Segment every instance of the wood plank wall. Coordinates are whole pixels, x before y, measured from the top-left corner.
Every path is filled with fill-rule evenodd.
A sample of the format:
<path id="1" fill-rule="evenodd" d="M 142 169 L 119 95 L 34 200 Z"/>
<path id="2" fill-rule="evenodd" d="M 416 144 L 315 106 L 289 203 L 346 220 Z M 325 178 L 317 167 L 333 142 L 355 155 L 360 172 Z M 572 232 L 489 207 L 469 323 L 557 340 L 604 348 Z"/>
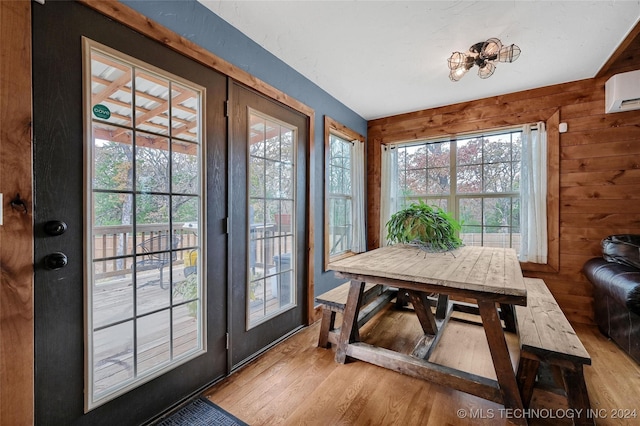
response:
<path id="1" fill-rule="evenodd" d="M 33 294 L 33 253 L 31 137 L 31 1 L 0 1 L 0 107 L 0 191 L 3 195 L 2 210 L 4 220 L 0 228 L 0 425 L 30 425 L 34 423 L 33 412 L 34 373 L 33 354 L 34 349 Z M 18 194 L 25 207 L 12 208 L 10 203 Z"/>
<path id="2" fill-rule="evenodd" d="M 593 324 L 592 287 L 580 271 L 583 265 L 589 258 L 601 255 L 600 240 L 608 235 L 620 233 L 640 233 L 640 110 L 611 114 L 604 114 L 604 84 L 608 77 L 618 72 L 640 69 L 640 42 L 634 41 L 595 78 L 405 114 L 370 121 L 368 131 L 368 239 L 371 249 L 379 245 L 380 171 L 380 145 L 526 123 L 544 119 L 559 111 L 559 121 L 567 123 L 569 131 L 559 135 L 560 165 L 559 216 L 549 218 L 559 222 L 559 268 L 557 272 L 534 272 L 525 270 L 525 276 L 543 277 L 571 322 Z"/>

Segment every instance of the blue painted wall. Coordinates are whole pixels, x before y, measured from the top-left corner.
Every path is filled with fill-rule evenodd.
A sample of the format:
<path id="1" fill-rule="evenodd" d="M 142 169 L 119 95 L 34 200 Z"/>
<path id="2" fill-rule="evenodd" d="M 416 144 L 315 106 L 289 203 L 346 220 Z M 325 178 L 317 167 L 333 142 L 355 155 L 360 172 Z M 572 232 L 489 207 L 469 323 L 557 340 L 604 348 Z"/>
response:
<path id="1" fill-rule="evenodd" d="M 323 205 L 324 116 L 327 115 L 363 135 L 367 135 L 367 121 L 279 59 L 267 51 L 208 9 L 194 0 L 158 1 L 122 0 L 123 3 L 162 25 L 206 49 L 214 54 L 251 74 L 314 109 L 315 113 L 315 164 L 311 164 L 311 176 L 317 189 L 316 198 L 312 204 L 315 211 L 314 219 L 315 235 L 315 294 L 320 294 L 341 283 L 333 277 L 333 273 L 323 272 L 324 256 L 323 213 L 324 209 L 316 208 Z"/>

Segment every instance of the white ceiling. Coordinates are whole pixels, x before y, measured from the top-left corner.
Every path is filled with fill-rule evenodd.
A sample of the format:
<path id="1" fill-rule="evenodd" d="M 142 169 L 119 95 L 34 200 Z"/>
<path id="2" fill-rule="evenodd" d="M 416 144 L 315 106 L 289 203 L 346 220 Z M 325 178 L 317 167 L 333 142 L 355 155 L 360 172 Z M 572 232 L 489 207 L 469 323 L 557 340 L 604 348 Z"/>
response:
<path id="1" fill-rule="evenodd" d="M 260 1 L 198 0 L 208 8 L 367 120 L 402 113 L 593 77 L 640 18 L 640 1 L 406 1 Z M 517 44 L 523 51 L 515 63 L 499 63 L 493 76 L 485 80 L 478 78 L 476 66 L 458 82 L 451 82 L 448 77 L 447 59 L 453 51 L 466 52 L 471 45 L 495 36 L 505 44 Z"/>

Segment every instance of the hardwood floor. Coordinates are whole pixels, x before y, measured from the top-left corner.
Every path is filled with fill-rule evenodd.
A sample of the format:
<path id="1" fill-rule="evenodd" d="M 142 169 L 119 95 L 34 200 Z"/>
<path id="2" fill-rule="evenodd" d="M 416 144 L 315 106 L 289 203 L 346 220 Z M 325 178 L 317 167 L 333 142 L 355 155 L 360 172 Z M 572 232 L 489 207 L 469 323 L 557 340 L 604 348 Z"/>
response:
<path id="1" fill-rule="evenodd" d="M 278 345 L 242 369 L 205 392 L 210 400 L 251 425 L 479 425 L 507 425 L 503 406 L 460 392 L 358 361 L 341 365 L 334 362 L 335 349 L 316 348 L 319 328 L 318 322 Z M 640 425 L 640 367 L 594 327 L 579 325 L 575 329 L 592 358 L 593 366 L 585 366 L 585 376 L 593 411 L 599 415 L 597 425 Z M 489 377 L 495 377 L 487 344 L 481 326 L 452 320 L 430 360 Z M 419 338 L 422 329 L 412 311 L 390 308 L 382 312 L 361 330 L 361 340 L 381 346 L 408 353 Z M 571 424 L 570 419 L 560 417 L 568 415 L 565 398 L 550 392 L 536 389 L 531 406 L 538 414 L 528 421 L 530 425 L 558 425 Z M 514 366 L 518 357 L 518 338 L 514 335 L 507 338 Z M 617 414 L 633 415 L 634 409 L 637 417 L 628 419 L 612 418 Z M 475 320 L 474 316 L 465 316 L 470 320 Z"/>

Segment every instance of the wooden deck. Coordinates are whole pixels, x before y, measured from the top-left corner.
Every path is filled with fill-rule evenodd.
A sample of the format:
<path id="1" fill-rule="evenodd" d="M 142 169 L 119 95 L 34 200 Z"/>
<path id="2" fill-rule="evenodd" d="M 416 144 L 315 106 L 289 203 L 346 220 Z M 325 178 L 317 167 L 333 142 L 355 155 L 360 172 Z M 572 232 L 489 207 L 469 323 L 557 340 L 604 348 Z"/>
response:
<path id="1" fill-rule="evenodd" d="M 138 319 L 137 336 L 137 352 L 134 359 L 134 343 L 131 320 L 112 327 L 99 329 L 94 335 L 94 383 L 96 395 L 133 377 L 163 366 L 173 358 L 177 358 L 199 347 L 196 333 L 198 326 L 195 303 L 189 303 L 174 309 L 173 319 L 169 319 L 169 310 L 160 311 Z M 132 316 L 133 298 L 131 273 L 122 276 L 104 278 L 94 291 L 94 325 L 99 328 L 109 324 Z M 170 306 L 170 288 L 162 289 L 159 284 L 159 274 L 157 270 L 138 273 L 138 294 L 137 314 L 143 314 Z M 267 278 L 267 285 L 255 293 L 256 301 L 250 304 L 250 316 L 255 319 L 264 317 L 264 312 L 274 312 L 280 307 L 280 299 L 274 296 L 272 282 Z M 176 265 L 174 269 L 174 277 L 182 273 L 182 265 Z M 182 297 L 174 294 L 174 303 L 183 301 Z M 170 344 L 170 333 L 173 333 L 173 348 Z M 256 267 L 256 273 L 262 273 L 262 268 Z M 168 270 L 165 270 L 165 280 L 168 280 Z"/>
<path id="2" fill-rule="evenodd" d="M 93 317 L 94 336 L 93 347 L 94 364 L 93 369 L 95 394 L 99 397 L 100 393 L 140 375 L 162 367 L 170 361 L 198 348 L 198 307 L 196 303 L 191 303 L 175 308 L 170 319 L 169 305 L 187 302 L 180 293 L 171 294 L 169 280 L 173 277 L 174 288 L 184 280 L 184 264 L 197 242 L 194 228 L 183 223 L 174 223 L 172 232 L 178 244 L 174 249 L 173 265 L 165 265 L 161 273 L 157 266 L 148 265 L 148 270 L 137 270 L 135 300 L 133 289 L 133 263 L 145 258 L 130 256 L 134 249 L 144 241 L 167 236 L 168 224 L 142 224 L 136 237 L 130 235 L 130 226 L 108 226 L 97 228 L 94 242 L 96 259 L 94 272 Z M 249 317 L 253 324 L 274 313 L 289 302 L 277 296 L 279 287 L 275 257 L 292 249 L 292 236 L 288 230 L 277 228 L 274 223 L 267 226 L 254 224 L 251 228 L 251 240 L 249 247 L 251 276 L 258 285 L 250 292 Z M 134 306 L 138 319 L 134 344 L 133 320 L 126 321 L 134 316 Z M 151 252 L 168 249 L 162 246 L 153 246 L 148 248 Z M 282 278 L 287 279 L 287 272 L 283 272 Z"/>
<path id="3" fill-rule="evenodd" d="M 115 326 L 98 329 L 94 334 L 94 387 L 96 395 L 133 377 L 161 367 L 168 362 L 198 347 L 197 332 L 198 327 L 197 314 L 189 311 L 190 303 L 174 309 L 172 319 L 168 310 L 162 310 L 137 319 L 137 350 L 134 351 L 133 321 L 127 321 Z M 129 318 L 133 315 L 133 294 L 131 274 L 114 277 L 101 280 L 101 284 L 94 288 L 94 325 L 98 328 L 117 321 Z M 147 271 L 138 274 L 137 304 L 136 309 L 138 315 L 155 311 L 170 306 L 170 288 L 162 289 L 159 284 L 159 273 L 155 271 Z M 171 332 L 174 343 L 171 348 Z"/>

